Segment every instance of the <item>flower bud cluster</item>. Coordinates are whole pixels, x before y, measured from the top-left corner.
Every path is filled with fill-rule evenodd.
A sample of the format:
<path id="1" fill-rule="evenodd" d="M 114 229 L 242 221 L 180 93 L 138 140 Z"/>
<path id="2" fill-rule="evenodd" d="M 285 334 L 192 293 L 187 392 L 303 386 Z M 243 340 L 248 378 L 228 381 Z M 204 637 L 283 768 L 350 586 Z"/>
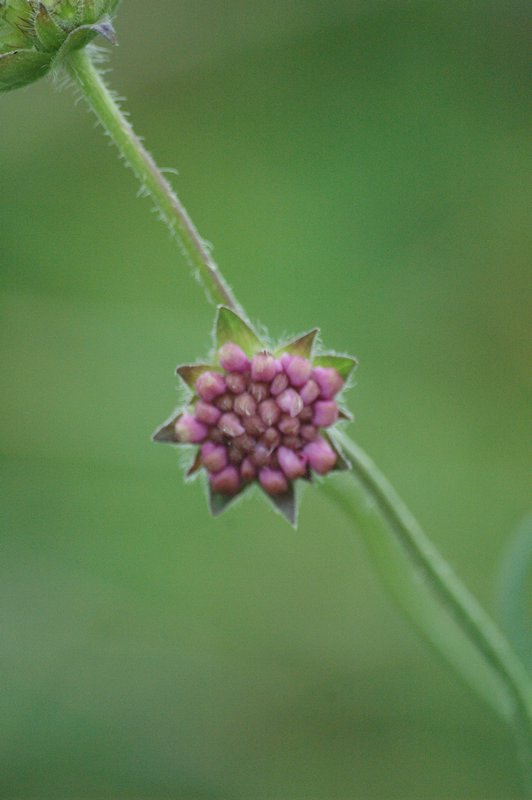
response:
<path id="1" fill-rule="evenodd" d="M 0 91 L 14 89 L 32 82 L 45 75 L 57 60 L 88 44 L 96 35 L 101 34 L 114 42 L 114 33 L 110 20 L 120 0 L 0 0 Z"/>
<path id="2" fill-rule="evenodd" d="M 333 367 L 313 366 L 310 360 L 301 356 L 285 353 L 278 359 L 267 351 L 257 352 L 250 360 L 235 342 L 227 342 L 219 349 L 218 356 L 222 371 L 209 370 L 202 373 L 195 382 L 196 400 L 189 413 L 182 414 L 175 422 L 175 432 L 178 442 L 199 444 L 201 462 L 208 474 L 213 491 L 230 496 L 237 494 L 243 486 L 255 480 L 272 496 L 285 494 L 291 481 L 309 476 L 311 470 L 321 475 L 328 473 L 336 464 L 337 454 L 321 431 L 337 422 L 339 411 L 335 398 L 345 382 Z"/>

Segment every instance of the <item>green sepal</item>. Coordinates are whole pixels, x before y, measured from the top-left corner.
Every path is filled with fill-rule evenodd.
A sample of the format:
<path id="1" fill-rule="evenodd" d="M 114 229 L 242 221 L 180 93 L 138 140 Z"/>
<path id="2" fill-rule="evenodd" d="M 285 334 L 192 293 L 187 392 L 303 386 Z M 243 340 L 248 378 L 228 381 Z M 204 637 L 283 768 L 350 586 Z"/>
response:
<path id="1" fill-rule="evenodd" d="M 295 355 L 310 359 L 312 358 L 312 352 L 315 340 L 319 333 L 319 328 L 315 328 L 310 331 L 297 337 L 296 339 L 282 345 L 275 351 L 275 355 L 279 356 L 285 353 L 289 353 L 291 355 Z"/>
<path id="2" fill-rule="evenodd" d="M 202 450 L 198 449 L 192 462 L 186 473 L 185 479 L 189 479 L 199 471 L 203 467 L 201 456 L 201 451 Z"/>
<path id="3" fill-rule="evenodd" d="M 65 31 L 57 23 L 52 15 L 44 4 L 40 3 L 34 19 L 34 26 L 40 48 L 45 51 L 54 51 L 58 50 L 65 39 Z"/>
<path id="4" fill-rule="evenodd" d="M 92 41 L 97 35 L 101 35 L 108 39 L 111 43 L 116 44 L 116 37 L 113 26 L 107 21 L 103 21 L 93 25 L 81 25 L 70 32 L 57 52 L 54 61 L 60 61 L 66 57 L 72 52 L 82 48 Z"/>
<path id="5" fill-rule="evenodd" d="M 160 443 L 177 444 L 181 444 L 177 438 L 175 430 L 175 424 L 182 414 L 180 413 L 173 416 L 160 426 L 156 430 L 152 435 L 152 441 Z"/>
<path id="6" fill-rule="evenodd" d="M 263 490 L 263 494 L 272 504 L 275 510 L 283 516 L 289 523 L 292 527 L 297 528 L 298 502 L 293 482 L 289 482 L 287 491 L 278 495 L 271 495 Z"/>
<path id="7" fill-rule="evenodd" d="M 208 482 L 207 491 L 207 498 L 209 510 L 212 516 L 216 517 L 223 513 L 242 493 L 248 486 L 242 488 L 236 495 L 225 495 L 213 490 L 211 484 Z"/>
<path id="8" fill-rule="evenodd" d="M 251 326 L 232 310 L 225 306 L 219 306 L 218 309 L 215 323 L 214 336 L 215 346 L 217 351 L 225 342 L 232 342 L 238 345 L 245 353 L 250 358 L 258 352 L 265 349 L 265 346 Z"/>
<path id="9" fill-rule="evenodd" d="M 313 365 L 322 367 L 333 368 L 337 371 L 344 381 L 348 379 L 353 370 L 357 367 L 358 361 L 353 357 L 345 355 L 329 354 L 322 354 L 314 357 L 313 361 Z"/>
<path id="10" fill-rule="evenodd" d="M 0 53 L 5 53 L 27 48 L 31 41 L 26 31 L 22 30 L 16 25 L 11 24 L 7 19 L 0 17 Z M 0 12 L 1 14 L 1 5 Z"/>
<path id="11" fill-rule="evenodd" d="M 193 391 L 195 391 L 195 385 L 197 380 L 200 375 L 208 371 L 218 371 L 215 366 L 203 364 L 192 364 L 188 365 L 181 365 L 176 368 L 176 372 L 188 387 Z"/>
<path id="12" fill-rule="evenodd" d="M 39 79 L 47 73 L 51 65 L 51 58 L 50 54 L 31 50 L 20 50 L 10 52 L 0 55 L 0 91 L 6 91 L 16 89 L 22 87 Z"/>

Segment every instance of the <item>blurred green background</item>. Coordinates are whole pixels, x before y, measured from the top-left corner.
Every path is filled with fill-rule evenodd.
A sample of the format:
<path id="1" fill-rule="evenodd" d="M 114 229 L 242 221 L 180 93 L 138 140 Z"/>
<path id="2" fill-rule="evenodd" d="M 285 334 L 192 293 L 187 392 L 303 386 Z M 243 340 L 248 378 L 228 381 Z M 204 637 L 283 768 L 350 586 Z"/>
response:
<path id="1" fill-rule="evenodd" d="M 206 354 L 213 314 L 166 233 L 82 105 L 47 81 L 0 98 L 0 238 L 3 365 L 1 603 L 0 796 L 9 800 L 449 800 L 505 800 L 522 797 L 511 738 L 504 728 L 416 637 L 379 586 L 358 538 L 320 491 L 306 492 L 297 533 L 255 496 L 215 521 L 207 516 L 201 483 L 184 486 L 175 450 L 153 446 L 149 435 L 176 405 L 175 365 Z M 112 51 L 112 81 L 161 166 L 180 168 L 174 184 L 248 312 L 276 337 L 320 325 L 326 346 L 358 354 L 361 365 L 349 400 L 357 418 L 350 431 L 385 471 L 441 550 L 484 604 L 491 609 L 497 568 L 511 532 L 527 509 L 526 411 L 527 209 L 526 3 L 345 0 L 186 2 L 126 0 L 117 21 L 120 46 Z"/>

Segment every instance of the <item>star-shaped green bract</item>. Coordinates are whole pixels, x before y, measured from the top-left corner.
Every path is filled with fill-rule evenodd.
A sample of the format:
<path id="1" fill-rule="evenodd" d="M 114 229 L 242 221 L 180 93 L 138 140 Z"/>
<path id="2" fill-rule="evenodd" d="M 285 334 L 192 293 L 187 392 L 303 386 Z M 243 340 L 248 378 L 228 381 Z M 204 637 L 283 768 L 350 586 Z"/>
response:
<path id="1" fill-rule="evenodd" d="M 350 419 L 350 415 L 337 404 L 336 395 L 341 392 L 357 363 L 352 356 L 317 351 L 318 328 L 314 329 L 274 348 L 264 341 L 249 323 L 227 306 L 219 306 L 215 322 L 213 363 L 195 363 L 177 366 L 177 372 L 190 394 L 187 406 L 174 413 L 153 435 L 154 441 L 176 445 L 200 445 L 187 475 L 192 476 L 204 468 L 209 475 L 208 500 L 211 513 L 217 516 L 253 485 L 258 485 L 276 509 L 295 527 L 298 502 L 296 487 L 299 480 L 312 480 L 315 475 L 350 468 L 335 440 L 333 426 L 338 420 Z"/>

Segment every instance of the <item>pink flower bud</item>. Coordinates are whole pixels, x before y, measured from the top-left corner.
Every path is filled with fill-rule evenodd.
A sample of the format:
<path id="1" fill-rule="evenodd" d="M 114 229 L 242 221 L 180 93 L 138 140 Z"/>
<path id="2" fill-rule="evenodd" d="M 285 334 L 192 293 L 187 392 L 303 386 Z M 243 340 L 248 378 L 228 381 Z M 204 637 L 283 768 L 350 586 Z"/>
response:
<path id="1" fill-rule="evenodd" d="M 300 413 L 298 417 L 301 423 L 309 423 L 312 421 L 313 413 L 313 409 L 309 406 L 305 406 Z"/>
<path id="2" fill-rule="evenodd" d="M 236 465 L 240 465 L 244 457 L 243 453 L 238 447 L 233 444 L 231 444 L 228 449 L 228 459 L 230 463 Z"/>
<path id="3" fill-rule="evenodd" d="M 255 400 L 259 403 L 261 402 L 269 396 L 269 386 L 265 383 L 258 382 L 254 382 L 250 384 L 249 390 Z"/>
<path id="4" fill-rule="evenodd" d="M 286 371 L 287 366 L 290 362 L 292 358 L 292 354 L 291 356 L 290 353 L 286 352 L 284 353 L 283 353 L 280 359 L 281 364 L 285 370 Z"/>
<path id="5" fill-rule="evenodd" d="M 314 441 L 309 443 L 303 448 L 303 452 L 307 457 L 310 467 L 316 472 L 323 475 L 330 471 L 337 461 L 337 456 L 334 450 L 325 439 L 319 437 Z"/>
<path id="6" fill-rule="evenodd" d="M 233 413 L 229 412 L 222 415 L 218 423 L 218 428 L 225 434 L 230 437 L 236 437 L 245 433 L 245 430 L 237 416 Z"/>
<path id="7" fill-rule="evenodd" d="M 272 495 L 278 495 L 287 491 L 288 485 L 285 475 L 279 470 L 272 469 L 264 466 L 259 473 L 259 481 L 266 492 Z"/>
<path id="8" fill-rule="evenodd" d="M 203 464 L 209 472 L 218 472 L 227 466 L 227 451 L 225 447 L 214 443 L 210 441 L 206 441 L 201 448 L 201 459 Z"/>
<path id="9" fill-rule="evenodd" d="M 221 444 L 225 444 L 225 437 L 223 433 L 219 428 L 215 427 L 210 429 L 209 436 L 209 440 L 216 443 Z"/>
<path id="10" fill-rule="evenodd" d="M 240 487 L 240 478 L 238 470 L 235 466 L 230 465 L 226 467 L 218 473 L 209 475 L 211 485 L 214 491 L 227 495 L 235 495 Z"/>
<path id="11" fill-rule="evenodd" d="M 249 360 L 241 348 L 233 342 L 226 342 L 219 350 L 218 354 L 220 363 L 223 368 L 229 372 L 233 372 L 243 373 L 249 368 L 250 364 Z"/>
<path id="12" fill-rule="evenodd" d="M 314 379 L 318 385 L 320 390 L 320 394 L 322 398 L 327 400 L 331 399 L 340 391 L 343 386 L 343 380 L 339 374 L 334 368 L 320 367 L 315 367 L 312 374 Z"/>
<path id="13" fill-rule="evenodd" d="M 225 380 L 221 374 L 213 371 L 208 371 L 201 374 L 196 381 L 195 387 L 198 394 L 201 398 L 207 402 L 210 402 L 221 395 L 223 395 L 226 390 Z"/>
<path id="14" fill-rule="evenodd" d="M 290 417 L 289 415 L 285 415 L 279 420 L 278 427 L 281 432 L 286 435 L 295 435 L 299 433 L 300 427 L 300 420 L 296 417 Z"/>
<path id="15" fill-rule="evenodd" d="M 233 442 L 241 451 L 246 452 L 250 452 L 254 450 L 256 443 L 255 439 L 251 436 L 245 433 L 240 436 L 234 438 Z"/>
<path id="16" fill-rule="evenodd" d="M 248 482 L 254 479 L 256 475 L 256 469 L 250 459 L 251 458 L 245 458 L 242 462 L 240 470 L 241 477 L 243 481 Z"/>
<path id="17" fill-rule="evenodd" d="M 280 434 L 275 428 L 271 427 L 266 430 L 261 439 L 261 444 L 268 448 L 270 452 L 274 450 L 278 445 L 281 439 Z"/>
<path id="18" fill-rule="evenodd" d="M 335 401 L 331 400 L 332 401 L 317 401 L 314 406 L 313 424 L 319 427 L 326 427 L 335 423 L 338 418 L 338 408 Z"/>
<path id="19" fill-rule="evenodd" d="M 312 369 L 311 363 L 306 359 L 300 356 L 293 356 L 289 362 L 285 365 L 285 371 L 292 385 L 296 387 L 301 387 L 309 380 Z"/>
<path id="20" fill-rule="evenodd" d="M 253 357 L 251 365 L 251 376 L 254 381 L 261 381 L 268 382 L 272 381 L 276 374 L 276 363 L 274 358 L 271 354 L 263 352 L 265 353 L 258 353 Z"/>
<path id="21" fill-rule="evenodd" d="M 218 421 L 222 412 L 213 405 L 199 399 L 195 406 L 194 414 L 197 420 L 207 425 L 215 425 Z"/>
<path id="22" fill-rule="evenodd" d="M 303 447 L 304 443 L 300 437 L 296 435 L 287 435 L 283 437 L 282 442 L 283 446 L 294 451 L 299 450 Z"/>
<path id="23" fill-rule="evenodd" d="M 270 449 L 264 445 L 259 443 L 255 448 L 250 457 L 254 465 L 261 467 L 267 465 L 270 461 Z"/>
<path id="24" fill-rule="evenodd" d="M 276 424 L 281 415 L 281 411 L 275 400 L 271 399 L 268 399 L 259 404 L 259 415 L 268 427 Z"/>
<path id="25" fill-rule="evenodd" d="M 184 414 L 175 422 L 175 429 L 176 435 L 179 441 L 185 443 L 197 443 L 201 442 L 206 438 L 208 431 L 207 427 L 193 416 L 189 414 Z"/>
<path id="26" fill-rule="evenodd" d="M 216 399 L 215 404 L 217 408 L 223 412 L 227 412 L 232 410 L 234 402 L 234 399 L 232 395 L 228 393 L 226 393 Z"/>
<path id="27" fill-rule="evenodd" d="M 252 436 L 258 436 L 262 434 L 266 430 L 266 426 L 258 415 L 256 415 L 249 417 L 242 417 L 242 423 L 245 429 L 246 433 Z"/>
<path id="28" fill-rule="evenodd" d="M 255 415 L 257 406 L 256 402 L 252 395 L 246 392 L 244 392 L 236 397 L 233 406 L 235 413 L 243 417 L 251 417 Z"/>
<path id="29" fill-rule="evenodd" d="M 310 442 L 315 440 L 317 435 L 317 430 L 315 426 L 311 425 L 303 425 L 301 428 L 299 433 L 302 439 L 306 441 L 306 442 Z"/>
<path id="30" fill-rule="evenodd" d="M 237 372 L 232 372 L 225 376 L 225 379 L 228 390 L 234 394 L 239 394 L 245 391 L 247 383 L 245 376 Z"/>
<path id="31" fill-rule="evenodd" d="M 297 416 L 303 408 L 303 402 L 299 394 L 292 388 L 289 388 L 282 392 L 277 399 L 277 403 L 282 410 L 293 417 Z"/>
<path id="32" fill-rule="evenodd" d="M 318 384 L 311 378 L 300 390 L 300 394 L 303 401 L 305 405 L 310 405 L 319 397 L 320 391 Z"/>
<path id="33" fill-rule="evenodd" d="M 282 446 L 278 448 L 277 454 L 279 463 L 286 477 L 292 480 L 302 477 L 306 472 L 306 457 L 304 454 L 296 453 L 290 449 Z"/>
<path id="34" fill-rule="evenodd" d="M 271 384 L 270 391 L 273 396 L 277 396 L 288 387 L 289 381 L 287 375 L 281 372 L 275 376 Z"/>

